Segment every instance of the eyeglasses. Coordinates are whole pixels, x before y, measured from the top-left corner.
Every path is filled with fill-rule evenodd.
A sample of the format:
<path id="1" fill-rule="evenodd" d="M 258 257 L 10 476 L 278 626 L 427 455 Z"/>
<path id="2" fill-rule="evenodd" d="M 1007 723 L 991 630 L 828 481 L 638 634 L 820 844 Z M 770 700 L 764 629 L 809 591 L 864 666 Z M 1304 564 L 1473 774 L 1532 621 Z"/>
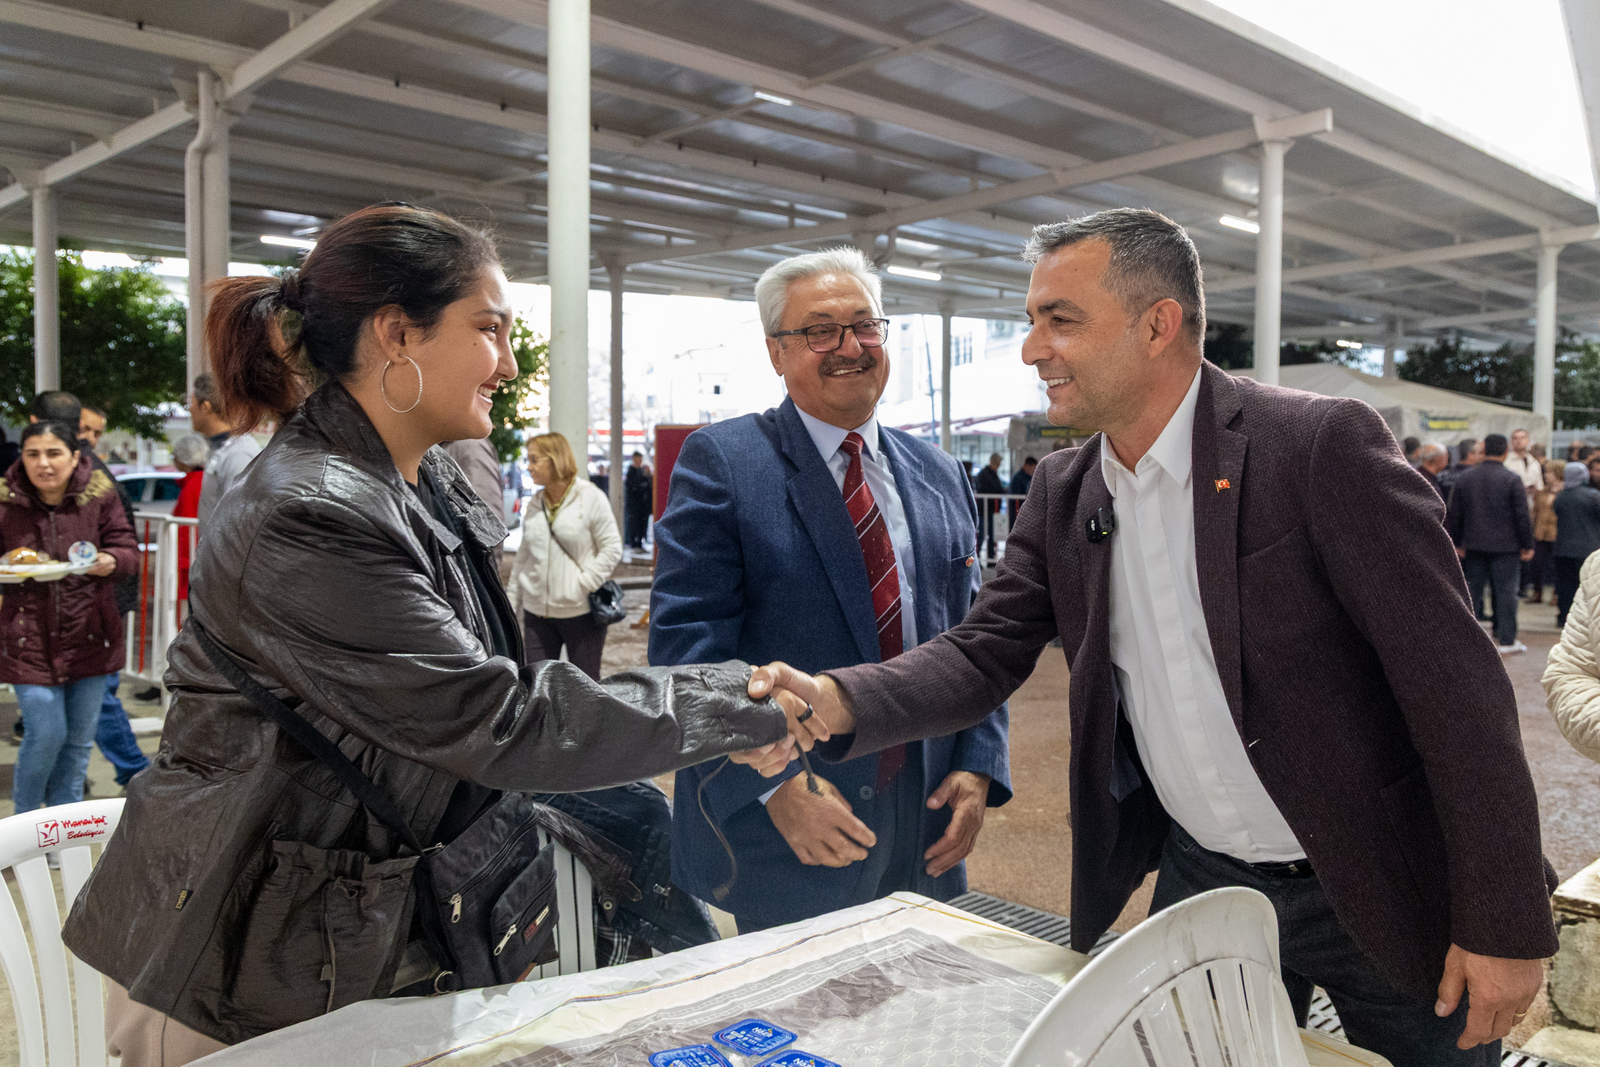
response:
<path id="1" fill-rule="evenodd" d="M 811 351 L 819 353 L 831 353 L 841 346 L 845 329 L 851 329 L 861 347 L 880 347 L 886 342 L 889 320 L 881 318 L 868 318 L 850 324 L 822 323 L 799 329 L 779 331 L 769 335 L 775 338 L 793 335 L 803 335 Z"/>

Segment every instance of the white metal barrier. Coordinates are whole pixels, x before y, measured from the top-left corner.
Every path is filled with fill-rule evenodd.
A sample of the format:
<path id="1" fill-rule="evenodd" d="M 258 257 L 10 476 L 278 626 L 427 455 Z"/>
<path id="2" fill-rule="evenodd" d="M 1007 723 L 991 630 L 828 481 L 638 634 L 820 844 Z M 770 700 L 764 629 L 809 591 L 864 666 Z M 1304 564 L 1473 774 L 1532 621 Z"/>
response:
<path id="1" fill-rule="evenodd" d="M 128 614 L 125 627 L 126 655 L 124 674 L 160 687 L 167 663 L 167 650 L 187 615 L 187 599 L 180 596 L 180 556 L 192 562 L 197 535 L 197 520 L 143 511 L 135 513 L 135 532 L 140 547 L 138 576 L 140 597 L 138 606 Z M 163 688 L 162 704 L 165 711 L 169 697 Z"/>

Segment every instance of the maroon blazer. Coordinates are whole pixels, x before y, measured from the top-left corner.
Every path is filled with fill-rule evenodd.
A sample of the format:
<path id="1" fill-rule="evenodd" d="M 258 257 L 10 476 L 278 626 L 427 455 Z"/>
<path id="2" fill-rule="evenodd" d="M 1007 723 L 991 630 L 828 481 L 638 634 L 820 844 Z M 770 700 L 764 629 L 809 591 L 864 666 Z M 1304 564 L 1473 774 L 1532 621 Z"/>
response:
<path id="1" fill-rule="evenodd" d="M 1475 621 L 1437 494 L 1408 466 L 1381 416 L 1364 403 L 1262 385 L 1205 363 L 1192 438 L 1197 569 L 1210 640 L 1230 709 L 1253 766 L 1314 865 L 1337 914 L 1363 948 L 1418 997 L 1434 997 L 1449 945 L 1510 959 L 1550 957 L 1557 948 L 1548 897 L 1556 881 L 1541 854 L 1537 804 L 1520 739 L 1514 693 L 1494 645 Z M 1109 656 L 1110 540 L 1089 541 L 1085 523 L 1112 502 L 1100 470 L 1101 437 L 1079 449 L 1057 451 L 1041 462 L 999 568 L 961 625 L 889 662 L 830 671 L 855 704 L 858 733 L 826 747 L 849 758 L 909 739 L 957 731 L 979 720 L 1031 675 L 1042 647 L 1059 633 L 1070 661 L 1073 946 L 1087 952 L 1158 860 L 1170 821 L 1153 792 L 1116 699 Z"/>

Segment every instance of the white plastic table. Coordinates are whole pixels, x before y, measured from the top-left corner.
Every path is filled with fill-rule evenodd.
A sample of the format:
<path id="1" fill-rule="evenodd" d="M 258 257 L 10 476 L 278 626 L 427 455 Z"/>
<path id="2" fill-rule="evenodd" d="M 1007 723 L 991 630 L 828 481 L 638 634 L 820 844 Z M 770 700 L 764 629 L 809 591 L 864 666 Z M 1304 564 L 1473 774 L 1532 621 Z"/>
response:
<path id="1" fill-rule="evenodd" d="M 1066 981 L 1089 961 L 1086 956 L 908 892 L 806 921 L 618 967 L 440 997 L 368 1001 L 239 1045 L 199 1061 L 207 1067 L 279 1067 L 283 1064 L 332 1064 L 389 1067 L 424 1064 L 456 1067 L 645 1067 L 651 1052 L 709 1040 L 715 1031 L 747 1017 L 758 1016 L 799 1034 L 794 1046 L 849 1067 L 918 1067 L 952 1063 L 999 1067 L 1025 1029 Z"/>

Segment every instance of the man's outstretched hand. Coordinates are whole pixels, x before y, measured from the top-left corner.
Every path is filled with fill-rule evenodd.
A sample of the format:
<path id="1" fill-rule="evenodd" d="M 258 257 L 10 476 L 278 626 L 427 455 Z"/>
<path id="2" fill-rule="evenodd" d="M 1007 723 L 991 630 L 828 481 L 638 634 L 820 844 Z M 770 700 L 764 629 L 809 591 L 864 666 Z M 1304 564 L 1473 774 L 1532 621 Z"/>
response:
<path id="1" fill-rule="evenodd" d="M 779 660 L 765 666 L 756 668 L 750 681 L 750 694 L 755 698 L 770 691 L 783 705 L 790 718 L 792 738 L 808 752 L 816 741 L 827 741 L 832 735 L 853 733 L 856 727 L 855 718 L 844 693 L 830 677 L 806 674 Z M 812 708 L 813 714 L 806 716 L 807 705 Z"/>
<path id="2" fill-rule="evenodd" d="M 1439 987 L 1436 1014 L 1443 1018 L 1455 1013 L 1464 991 L 1469 1003 L 1468 1017 L 1457 1047 L 1465 1050 L 1505 1037 L 1536 997 L 1544 978 L 1544 961 L 1499 958 L 1475 954 L 1452 944 L 1447 954 L 1444 975 Z"/>
<path id="3" fill-rule="evenodd" d="M 811 715 L 807 713 L 808 705 L 818 704 L 812 698 L 822 692 L 817 680 L 780 662 L 752 670 L 747 692 L 752 699 L 760 699 L 770 695 L 785 712 L 790 733 L 780 741 L 759 748 L 730 754 L 732 762 L 749 765 L 764 777 L 776 776 L 795 757 L 796 745 L 809 752 L 817 741 L 826 741 L 832 736 L 829 724 L 838 720 L 840 712 L 831 710 L 825 718 L 823 707 L 817 706 Z M 822 697 L 824 703 L 831 699 L 833 707 L 838 708 L 838 697 Z M 834 694 L 837 690 L 828 679 L 821 679 Z"/>

